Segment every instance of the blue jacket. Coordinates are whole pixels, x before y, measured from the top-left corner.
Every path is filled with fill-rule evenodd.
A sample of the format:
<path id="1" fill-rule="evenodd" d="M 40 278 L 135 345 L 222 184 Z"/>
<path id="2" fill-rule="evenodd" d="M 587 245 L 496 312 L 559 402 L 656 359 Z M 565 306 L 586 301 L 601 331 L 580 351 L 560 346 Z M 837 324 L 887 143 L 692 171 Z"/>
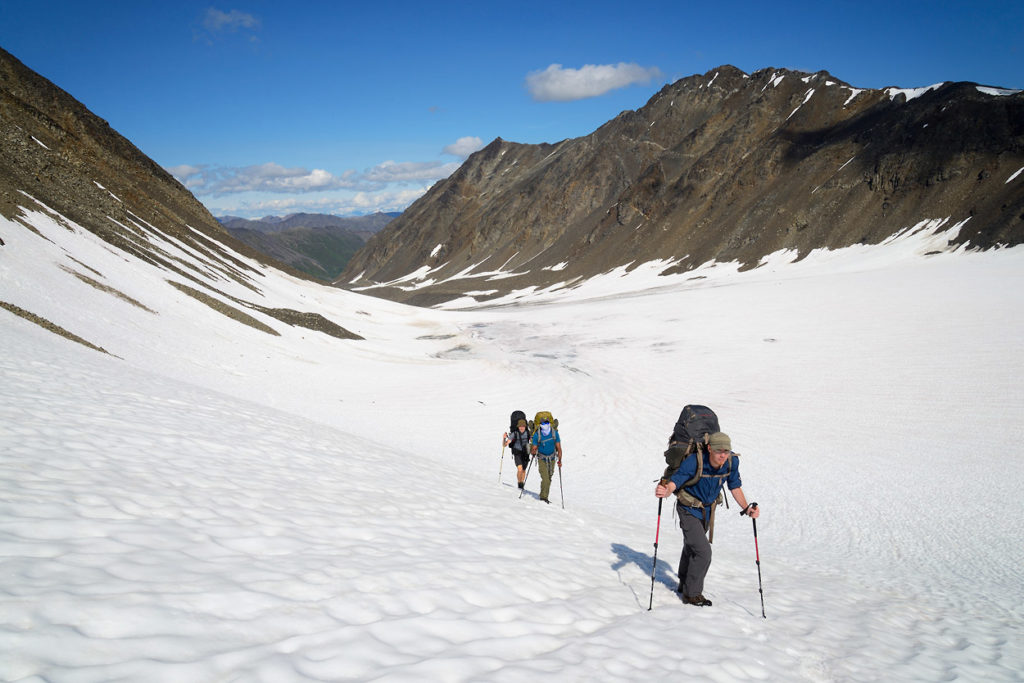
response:
<path id="1" fill-rule="evenodd" d="M 560 442 L 560 438 L 556 429 L 552 428 L 551 433 L 546 437 L 542 435 L 539 425 L 531 438 L 531 444 L 538 446 L 538 456 L 543 460 L 553 460 L 556 456 L 555 444 Z"/>
<path id="2" fill-rule="evenodd" d="M 700 454 L 703 458 L 702 477 L 697 483 L 683 489 L 689 493 L 709 507 L 717 498 L 724 484 L 731 490 L 742 486 L 739 470 L 739 458 L 733 454 L 719 469 L 711 467 L 708 454 Z M 681 489 L 683 484 L 693 477 L 697 470 L 697 452 L 686 457 L 671 479 L 677 490 Z M 691 514 L 699 519 L 704 520 L 706 510 L 685 506 L 680 503 L 681 507 Z"/>

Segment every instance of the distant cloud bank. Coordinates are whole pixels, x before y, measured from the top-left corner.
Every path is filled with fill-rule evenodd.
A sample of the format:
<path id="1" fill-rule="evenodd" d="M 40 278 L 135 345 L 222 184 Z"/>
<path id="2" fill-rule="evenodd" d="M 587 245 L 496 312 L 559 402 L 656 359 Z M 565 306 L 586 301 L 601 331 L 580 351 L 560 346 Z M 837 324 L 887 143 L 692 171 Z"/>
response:
<path id="1" fill-rule="evenodd" d="M 233 167 L 183 164 L 166 169 L 216 215 L 236 215 L 246 217 L 260 217 L 268 213 L 309 211 L 346 215 L 379 211 L 400 211 L 424 194 L 432 184 L 449 176 L 461 165 L 461 161 L 398 162 L 389 160 L 361 172 L 349 170 L 336 174 L 326 170 L 284 166 L 273 162 L 243 167 Z M 464 137 L 445 147 L 443 152 L 464 158 L 484 145 L 478 137 Z"/>
<path id="2" fill-rule="evenodd" d="M 285 215 L 293 213 L 324 213 L 342 216 L 359 215 L 380 212 L 401 212 L 426 192 L 422 187 L 375 193 L 358 192 L 344 197 L 330 196 L 312 198 L 308 197 L 252 198 L 240 200 L 227 205 L 206 206 L 216 216 L 237 216 L 247 218 L 258 218 L 270 215 Z"/>
<path id="3" fill-rule="evenodd" d="M 613 90 L 636 84 L 648 83 L 653 79 L 661 77 L 661 71 L 656 67 L 642 67 L 635 63 L 620 63 L 613 65 L 586 65 L 578 69 L 565 68 L 560 64 L 552 64 L 545 69 L 529 73 L 525 79 L 527 90 L 535 101 L 571 101 L 604 95 Z"/>
<path id="4" fill-rule="evenodd" d="M 166 169 L 191 191 L 198 195 L 215 197 L 248 192 L 299 194 L 336 190 L 348 190 L 368 192 L 380 190 L 393 183 L 416 182 L 432 183 L 449 175 L 458 168 L 459 163 L 386 161 L 362 173 L 350 170 L 337 176 L 323 169 L 288 168 L 272 162 L 246 167 L 218 167 L 187 165 L 171 167 Z"/>

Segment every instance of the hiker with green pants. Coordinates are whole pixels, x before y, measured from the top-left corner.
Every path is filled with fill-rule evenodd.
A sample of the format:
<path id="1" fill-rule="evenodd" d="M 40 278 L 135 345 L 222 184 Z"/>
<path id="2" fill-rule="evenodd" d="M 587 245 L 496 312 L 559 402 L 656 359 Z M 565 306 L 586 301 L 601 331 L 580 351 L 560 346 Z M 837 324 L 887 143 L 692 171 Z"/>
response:
<path id="1" fill-rule="evenodd" d="M 552 478 L 554 474 L 554 468 L 557 460 L 557 466 L 561 468 L 562 452 L 560 437 L 556 425 L 552 424 L 549 413 L 540 418 L 539 424 L 535 425 L 535 431 L 531 440 L 531 453 L 537 457 L 537 463 L 542 479 L 540 499 L 546 503 L 550 504 L 549 493 Z"/>

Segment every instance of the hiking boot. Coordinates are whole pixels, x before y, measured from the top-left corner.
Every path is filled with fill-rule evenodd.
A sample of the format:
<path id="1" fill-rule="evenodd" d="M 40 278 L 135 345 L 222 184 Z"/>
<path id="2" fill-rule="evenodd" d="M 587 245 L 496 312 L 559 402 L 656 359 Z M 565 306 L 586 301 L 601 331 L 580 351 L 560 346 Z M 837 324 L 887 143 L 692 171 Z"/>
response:
<path id="1" fill-rule="evenodd" d="M 525 487 L 525 482 L 519 482 L 518 484 L 518 488 L 520 489 L 524 489 Z"/>
<path id="2" fill-rule="evenodd" d="M 692 597 L 686 596 L 679 592 L 682 601 L 686 604 L 702 607 L 707 606 L 712 606 L 712 602 L 706 598 L 701 594 Z"/>
<path id="3" fill-rule="evenodd" d="M 548 504 L 550 504 L 550 501 L 547 499 L 549 498 L 540 498 L 540 500 Z"/>

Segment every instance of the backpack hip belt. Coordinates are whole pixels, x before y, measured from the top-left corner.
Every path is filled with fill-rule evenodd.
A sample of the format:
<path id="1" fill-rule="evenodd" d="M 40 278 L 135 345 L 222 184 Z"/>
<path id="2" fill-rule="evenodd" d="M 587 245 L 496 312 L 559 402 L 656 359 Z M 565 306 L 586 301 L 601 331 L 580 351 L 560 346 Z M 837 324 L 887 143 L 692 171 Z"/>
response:
<path id="1" fill-rule="evenodd" d="M 723 500 L 723 493 L 720 491 L 715 501 L 707 505 L 702 501 L 698 499 L 687 491 L 681 489 L 674 494 L 681 505 L 688 507 L 698 509 L 702 509 L 716 505 L 721 504 Z"/>

